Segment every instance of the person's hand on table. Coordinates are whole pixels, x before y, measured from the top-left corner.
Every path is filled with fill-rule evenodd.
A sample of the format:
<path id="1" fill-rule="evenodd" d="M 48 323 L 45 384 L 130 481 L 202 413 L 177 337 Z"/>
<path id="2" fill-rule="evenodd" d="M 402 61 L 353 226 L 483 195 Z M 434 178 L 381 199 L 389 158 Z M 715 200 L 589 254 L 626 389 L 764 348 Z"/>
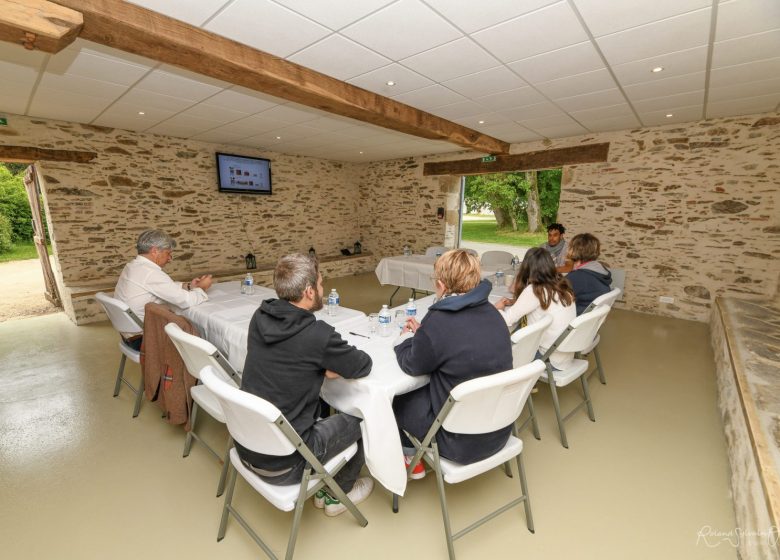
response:
<path id="1" fill-rule="evenodd" d="M 502 299 L 498 301 L 494 304 L 497 309 L 500 310 L 504 310 L 505 306 L 510 306 L 514 303 L 513 300 L 506 298 L 502 298 Z"/>
<path id="2" fill-rule="evenodd" d="M 413 317 L 409 317 L 406 321 L 403 331 L 406 332 L 410 332 L 415 333 L 420 326 L 420 323 Z"/>
<path id="3" fill-rule="evenodd" d="M 213 280 L 212 275 L 208 274 L 194 278 L 191 282 L 190 285 L 192 289 L 196 288 L 200 288 L 206 291 L 211 287 Z"/>

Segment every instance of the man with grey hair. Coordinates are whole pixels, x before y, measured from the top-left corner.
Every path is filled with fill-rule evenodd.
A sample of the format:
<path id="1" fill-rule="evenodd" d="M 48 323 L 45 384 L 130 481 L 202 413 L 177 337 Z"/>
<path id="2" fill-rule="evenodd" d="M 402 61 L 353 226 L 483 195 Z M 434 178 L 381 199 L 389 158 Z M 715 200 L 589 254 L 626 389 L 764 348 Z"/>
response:
<path id="1" fill-rule="evenodd" d="M 186 308 L 199 304 L 208 299 L 206 292 L 212 284 L 212 275 L 203 275 L 184 283 L 174 281 L 161 269 L 172 260 L 172 252 L 176 245 L 176 240 L 162 230 L 146 230 L 139 235 L 136 245 L 138 256 L 124 267 L 114 291 L 114 297 L 127 304 L 134 313 L 143 319 L 144 315 L 144 308 L 147 303 L 169 303 L 180 308 Z M 141 331 L 134 333 L 125 333 L 126 339 L 132 346 L 140 348 Z"/>
<path id="2" fill-rule="evenodd" d="M 243 371 L 241 388 L 272 403 L 280 410 L 317 457 L 324 463 L 357 441 L 359 450 L 333 478 L 355 504 L 364 501 L 373 490 L 373 480 L 369 477 L 357 479 L 364 460 L 359 419 L 346 414 L 337 414 L 318 420 L 320 389 L 325 378 L 359 378 L 369 374 L 372 364 L 371 359 L 366 353 L 347 344 L 330 324 L 316 319 L 314 312 L 322 308 L 323 286 L 316 259 L 299 254 L 291 254 L 279 259 L 274 272 L 273 283 L 279 299 L 266 299 L 255 313 L 249 327 L 246 362 Z M 243 463 L 271 485 L 288 485 L 300 482 L 306 462 L 298 452 L 285 456 L 272 456 L 254 452 L 234 442 Z M 335 516 L 346 510 L 345 506 L 322 490 L 315 497 L 315 507 L 324 508 L 327 516 Z"/>

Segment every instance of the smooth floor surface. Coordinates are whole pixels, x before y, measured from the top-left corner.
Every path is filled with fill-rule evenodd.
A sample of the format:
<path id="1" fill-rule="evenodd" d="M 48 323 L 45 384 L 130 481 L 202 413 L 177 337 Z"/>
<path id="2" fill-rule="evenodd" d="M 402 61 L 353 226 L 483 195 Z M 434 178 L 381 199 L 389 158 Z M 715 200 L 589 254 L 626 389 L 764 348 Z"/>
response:
<path id="1" fill-rule="evenodd" d="M 137 419 L 131 419 L 132 394 L 124 388 L 119 397 L 111 398 L 118 359 L 117 336 L 108 323 L 77 327 L 60 314 L 0 323 L 0 557 L 10 559 L 258 559 L 266 556 L 232 518 L 222 543 L 215 540 L 223 500 L 215 497 L 220 465 L 196 442 L 188 459 L 181 456 L 185 434 L 180 427 L 165 425 L 154 403 L 145 402 Z M 725 443 L 717 407 L 713 360 L 705 324 L 615 310 L 602 330 L 602 356 L 608 382 L 605 387 L 590 378 L 597 422 L 578 412 L 568 423 L 570 450 L 560 446 L 547 386 L 542 385 L 535 399 L 542 430 L 541 442 L 523 431 L 525 463 L 537 533 L 528 533 L 522 508 L 515 508 L 455 542 L 458 558 L 599 559 L 734 559 L 737 552 L 726 542 L 712 542 L 697 536 L 707 528 L 729 532 L 734 526 Z M 380 487 L 360 506 L 370 523 L 363 529 L 348 514 L 329 519 L 309 503 L 305 509 L 295 557 L 361 559 L 448 558 L 434 476 L 411 482 L 398 514 L 391 512 L 391 495 Z M 455 530 L 515 494 L 518 482 L 497 471 L 446 489 Z M 277 511 L 239 480 L 235 503 L 277 553 L 283 555 L 293 515 Z M 326 283 L 338 287 L 345 306 L 374 311 L 393 289 L 379 288 L 372 273 Z M 197 423 L 214 446 L 224 446 L 226 430 L 204 414 Z M 574 386 L 562 390 L 564 405 L 573 404 Z M 133 382 L 139 378 L 138 366 L 129 363 L 128 372 Z"/>

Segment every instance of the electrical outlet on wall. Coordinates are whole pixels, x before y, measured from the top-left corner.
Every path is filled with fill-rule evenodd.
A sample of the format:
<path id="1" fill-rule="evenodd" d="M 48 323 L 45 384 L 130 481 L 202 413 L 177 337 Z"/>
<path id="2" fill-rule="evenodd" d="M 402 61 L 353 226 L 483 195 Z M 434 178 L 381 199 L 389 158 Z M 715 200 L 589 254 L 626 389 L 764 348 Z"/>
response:
<path id="1" fill-rule="evenodd" d="M 660 296 L 659 298 L 659 302 L 661 303 L 670 304 L 674 303 L 674 297 L 668 296 Z"/>

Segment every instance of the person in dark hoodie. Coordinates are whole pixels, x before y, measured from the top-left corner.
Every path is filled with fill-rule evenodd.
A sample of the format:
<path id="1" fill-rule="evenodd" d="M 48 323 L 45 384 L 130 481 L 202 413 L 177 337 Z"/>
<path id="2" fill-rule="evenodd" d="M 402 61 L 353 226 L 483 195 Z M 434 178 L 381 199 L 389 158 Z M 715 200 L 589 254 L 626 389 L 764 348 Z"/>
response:
<path id="1" fill-rule="evenodd" d="M 409 375 L 431 375 L 429 384 L 412 392 L 397 396 L 394 400 L 393 407 L 399 428 L 407 464 L 414 450 L 403 429 L 420 439 L 424 437 L 454 387 L 467 380 L 513 369 L 510 335 L 503 319 L 494 306 L 487 300 L 492 287 L 488 280 L 481 280 L 479 260 L 464 250 L 452 250 L 439 257 L 434 266 L 434 282 L 438 301 L 431 306 L 420 324 L 412 318 L 405 324 L 408 331 L 396 341 L 395 351 L 400 368 Z M 482 434 L 457 434 L 441 429 L 436 438 L 441 456 L 462 464 L 474 463 L 495 453 L 505 445 L 511 430 L 511 425 L 494 432 Z M 421 467 L 412 474 L 412 478 L 422 478 L 425 470 Z"/>
<path id="2" fill-rule="evenodd" d="M 594 235 L 587 233 L 575 235 L 569 243 L 568 257 L 573 263 L 572 271 L 568 273 L 566 278 L 570 283 L 575 294 L 577 315 L 581 314 L 596 298 L 611 291 L 611 283 L 612 279 L 611 272 L 601 263 L 597 260 L 600 254 L 600 242 Z"/>
<path id="3" fill-rule="evenodd" d="M 331 325 L 315 318 L 314 312 L 323 308 L 323 286 L 316 259 L 299 254 L 292 254 L 280 258 L 274 271 L 273 284 L 279 299 L 264 300 L 254 315 L 249 326 L 247 356 L 243 372 L 241 388 L 270 402 L 279 409 L 316 456 L 324 463 L 353 443 L 358 441 L 358 451 L 333 478 L 356 505 L 365 500 L 374 488 L 371 477 L 357 478 L 364 462 L 359 419 L 344 413 L 318 420 L 320 390 L 325 377 L 359 378 L 368 375 L 372 366 L 372 360 L 366 353 L 347 344 Z M 236 448 L 243 463 L 271 485 L 288 485 L 300 482 L 306 462 L 298 452 L 285 456 L 264 455 L 245 448 L 236 442 Z M 344 512 L 347 507 L 321 490 L 315 497 L 315 506 L 325 509 L 326 515 L 333 516 Z"/>

